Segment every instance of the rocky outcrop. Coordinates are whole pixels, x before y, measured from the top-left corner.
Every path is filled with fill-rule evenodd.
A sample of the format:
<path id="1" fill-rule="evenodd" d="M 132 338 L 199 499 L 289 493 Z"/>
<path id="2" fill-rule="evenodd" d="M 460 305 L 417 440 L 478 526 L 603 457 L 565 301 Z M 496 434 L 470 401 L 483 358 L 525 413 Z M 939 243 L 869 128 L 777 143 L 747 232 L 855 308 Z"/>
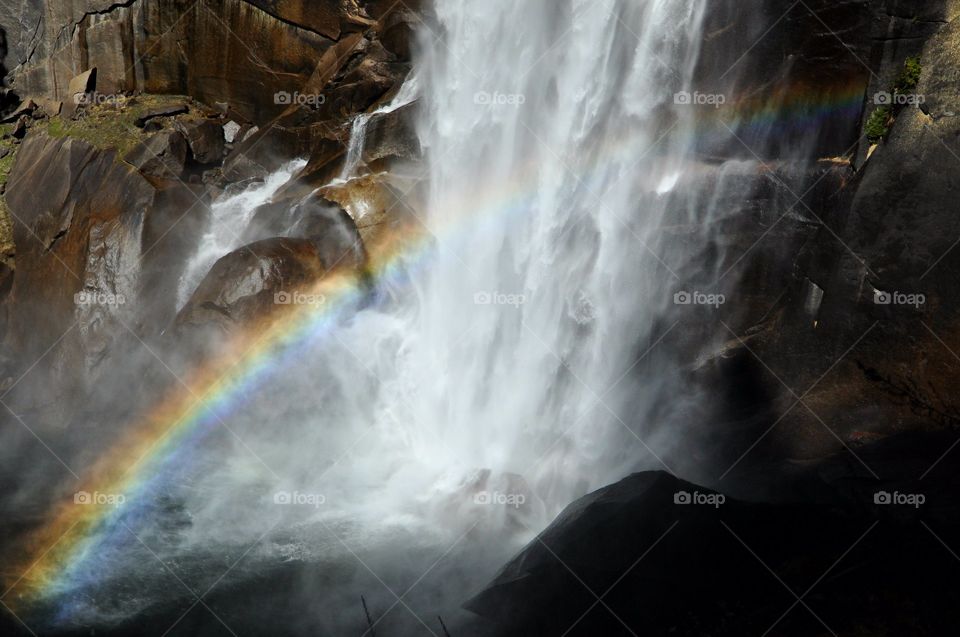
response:
<path id="1" fill-rule="evenodd" d="M 53 137 L 35 130 L 24 141 L 8 183 L 5 198 L 13 220 L 13 232 L 17 253 L 17 271 L 3 308 L 9 325 L 3 342 L 22 368 L 8 371 L 15 378 L 33 364 L 30 387 L 44 387 L 43 404 L 66 392 L 82 391 L 96 382 L 111 345 L 119 338 L 146 338 L 158 333 L 172 320 L 177 280 L 185 258 L 193 249 L 207 209 L 200 192 L 177 182 L 151 182 L 126 163 L 118 161 L 115 150 L 104 151 L 78 139 Z M 24 407 L 41 398 L 23 396 Z"/>
<path id="2" fill-rule="evenodd" d="M 98 90 L 104 93 L 138 90 L 154 93 L 189 94 L 206 103 L 225 102 L 249 120 L 266 121 L 282 113 L 297 96 L 317 97 L 304 90 L 328 52 L 343 55 L 343 44 L 357 43 L 365 32 L 376 29 L 392 5 L 376 0 L 346 0 L 339 2 L 240 0 L 214 0 L 162 2 L 155 0 L 88 0 L 70 3 L 34 0 L 0 9 L 0 24 L 17 36 L 10 44 L 6 64 L 11 71 L 11 86 L 21 95 L 48 95 L 66 101 L 70 79 L 93 66 L 98 69 Z M 401 17 L 392 17 L 387 25 L 391 55 L 410 55 Z M 371 88 L 353 82 L 350 87 L 329 96 L 330 108 L 370 96 L 359 96 Z"/>
<path id="3" fill-rule="evenodd" d="M 845 455 L 857 480 L 885 479 L 898 471 L 896 457 L 871 455 L 868 443 L 896 439 L 901 432 L 939 432 L 939 454 L 950 454 L 960 420 L 960 406 L 950 393 L 960 366 L 960 325 L 955 321 L 959 302 L 953 284 L 960 266 L 955 246 L 960 230 L 950 206 L 960 171 L 956 141 L 960 127 L 951 107 L 957 90 L 957 3 L 900 3 L 872 3 L 868 28 L 874 39 L 864 59 L 875 62 L 854 130 L 860 130 L 874 109 L 873 93 L 903 71 L 905 56 L 921 54 L 922 74 L 915 92 L 924 102 L 900 108 L 888 135 L 866 160 L 866 142 L 858 155 L 852 139 L 844 157 L 780 170 L 772 161 L 762 170 L 771 180 L 754 188 L 730 187 L 741 199 L 719 205 L 724 217 L 710 220 L 713 243 L 698 262 L 704 272 L 677 272 L 708 290 L 717 273 L 728 273 L 720 291 L 728 295 L 726 306 L 695 324 L 676 314 L 682 322 L 665 341 L 680 351 L 687 343 L 711 343 L 712 353 L 693 362 L 684 382 L 711 392 L 708 407 L 683 413 L 683 422 L 711 421 L 711 426 L 684 429 L 684 448 L 696 449 L 693 459 L 679 458 L 686 476 L 697 475 L 704 483 L 754 497 L 804 497 L 806 480 L 836 452 Z"/>

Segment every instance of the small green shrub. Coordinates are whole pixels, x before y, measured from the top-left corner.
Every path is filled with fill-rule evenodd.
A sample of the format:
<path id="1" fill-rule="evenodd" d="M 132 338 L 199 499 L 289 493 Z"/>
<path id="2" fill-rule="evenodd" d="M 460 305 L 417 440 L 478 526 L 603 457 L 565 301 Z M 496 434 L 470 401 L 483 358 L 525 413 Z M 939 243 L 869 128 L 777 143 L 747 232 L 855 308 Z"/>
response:
<path id="1" fill-rule="evenodd" d="M 894 83 L 894 91 L 898 93 L 904 93 L 915 89 L 919 82 L 922 71 L 921 57 L 917 56 L 908 58 L 905 62 L 904 67 Z"/>
<path id="2" fill-rule="evenodd" d="M 873 111 L 867 121 L 865 128 L 865 132 L 868 139 L 871 143 L 877 143 L 887 135 L 889 131 L 889 127 L 888 123 L 891 115 L 890 107 L 886 106 L 881 106 Z"/>

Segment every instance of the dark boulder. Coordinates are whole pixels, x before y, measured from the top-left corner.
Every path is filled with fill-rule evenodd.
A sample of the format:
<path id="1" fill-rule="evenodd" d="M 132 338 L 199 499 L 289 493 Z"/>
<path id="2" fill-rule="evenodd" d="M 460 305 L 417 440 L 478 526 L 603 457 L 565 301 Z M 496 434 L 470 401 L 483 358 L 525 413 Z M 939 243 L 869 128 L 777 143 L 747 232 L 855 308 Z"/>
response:
<path id="1" fill-rule="evenodd" d="M 313 287 L 328 271 L 317 245 L 308 239 L 274 238 L 248 244 L 218 260 L 178 315 L 177 323 L 180 328 L 215 328 L 224 333 L 252 324 L 268 316 L 280 306 L 288 304 L 285 295 L 311 295 Z"/>
<path id="2" fill-rule="evenodd" d="M 246 241 L 253 241 L 272 236 L 309 239 L 316 245 L 325 268 L 346 267 L 354 269 L 362 268 L 366 258 L 363 242 L 352 218 L 339 205 L 313 193 L 300 201 L 283 199 L 266 204 L 257 210 L 243 236 Z"/>
<path id="3" fill-rule="evenodd" d="M 223 126 L 214 120 L 194 120 L 190 121 L 178 121 L 174 127 L 186 138 L 193 160 L 201 164 L 216 164 L 222 160 L 225 150 L 225 140 Z"/>
<path id="4" fill-rule="evenodd" d="M 740 502 L 658 471 L 632 475 L 573 502 L 554 522 L 504 567 L 491 583 L 465 606 L 487 619 L 486 634 L 501 636 L 541 634 L 592 635 L 738 635 L 767 633 L 795 637 L 822 633 L 826 624 L 835 635 L 892 630 L 902 635 L 949 630 L 953 605 L 960 597 L 955 564 L 921 522 L 899 520 L 894 510 L 908 505 L 882 504 L 885 492 L 878 486 L 860 489 L 863 512 L 841 511 L 834 505 L 777 505 Z M 956 545 L 960 525 L 937 523 L 937 534 L 949 545 Z M 804 605 L 795 603 L 805 590 Z"/>
<path id="5" fill-rule="evenodd" d="M 125 155 L 124 160 L 137 168 L 142 174 L 167 179 L 179 179 L 183 175 L 188 153 L 187 139 L 179 132 L 174 130 L 163 130 L 156 133 L 138 145 Z"/>

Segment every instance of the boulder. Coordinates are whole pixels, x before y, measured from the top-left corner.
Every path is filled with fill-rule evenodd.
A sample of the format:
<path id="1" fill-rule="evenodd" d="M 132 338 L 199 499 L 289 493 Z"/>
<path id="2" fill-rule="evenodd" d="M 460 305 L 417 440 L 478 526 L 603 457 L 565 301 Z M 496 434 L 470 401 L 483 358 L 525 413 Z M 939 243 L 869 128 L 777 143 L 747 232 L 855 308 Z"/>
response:
<path id="1" fill-rule="evenodd" d="M 87 96 L 96 90 L 97 70 L 95 66 L 70 80 L 67 91 L 66 100 L 68 107 L 68 114 L 72 114 L 76 109 L 77 105 L 84 103 Z"/>
<path id="2" fill-rule="evenodd" d="M 125 155 L 124 160 L 134 166 L 143 174 L 168 179 L 179 179 L 183 174 L 187 158 L 188 146 L 186 138 L 179 132 L 175 130 L 164 130 L 154 134 L 146 140 L 140 143 Z"/>
<path id="3" fill-rule="evenodd" d="M 366 257 L 362 240 L 353 219 L 338 205 L 317 195 L 311 195 L 299 201 L 283 199 L 263 205 L 255 213 L 248 228 L 244 230 L 243 237 L 248 242 L 271 236 L 281 236 L 308 239 L 314 242 L 318 249 L 318 255 L 325 268 L 345 267 L 353 269 L 362 269 Z"/>
<path id="4" fill-rule="evenodd" d="M 160 117 L 169 117 L 189 112 L 189 107 L 185 104 L 172 104 L 148 109 L 141 113 L 134 121 L 135 126 L 142 128 L 152 119 Z"/>
<path id="5" fill-rule="evenodd" d="M 934 632 L 947 629 L 960 586 L 952 574 L 956 565 L 944 560 L 943 548 L 915 516 L 909 522 L 899 518 L 897 510 L 914 507 L 883 504 L 881 486 L 859 490 L 861 512 L 840 511 L 833 505 L 748 504 L 658 471 L 635 474 L 571 503 L 551 525 L 507 563 L 490 584 L 465 605 L 485 618 L 487 634 L 502 636 L 549 634 L 580 636 L 636 634 L 733 635 L 772 633 L 793 637 L 822 633 L 824 623 L 836 634 L 874 633 L 892 629 L 899 634 L 914 634 L 934 625 Z M 949 547 L 959 539 L 960 524 L 937 523 L 937 534 Z M 814 613 L 799 606 L 791 590 L 807 592 L 804 601 Z M 911 608 L 924 607 L 922 620 Z M 912 575 L 922 571 L 922 582 Z"/>
<path id="6" fill-rule="evenodd" d="M 223 125 L 223 134 L 226 143 L 233 143 L 237 139 L 242 127 L 236 122 L 232 120 Z"/>
<path id="7" fill-rule="evenodd" d="M 274 238 L 248 244 L 218 260 L 177 316 L 177 324 L 180 329 L 213 328 L 223 333 L 254 324 L 258 320 L 267 317 L 279 307 L 286 304 L 284 295 L 310 295 L 312 288 L 327 272 L 318 247 L 314 242 L 304 239 Z"/>
<path id="8" fill-rule="evenodd" d="M 225 150 L 224 128 L 218 123 L 210 120 L 177 121 L 175 127 L 187 140 L 193 159 L 200 164 L 213 164 L 218 163 L 222 160 Z"/>
<path id="9" fill-rule="evenodd" d="M 14 139 L 21 140 L 25 137 L 32 120 L 28 115 L 24 114 L 18 118 L 11 132 L 11 134 Z"/>

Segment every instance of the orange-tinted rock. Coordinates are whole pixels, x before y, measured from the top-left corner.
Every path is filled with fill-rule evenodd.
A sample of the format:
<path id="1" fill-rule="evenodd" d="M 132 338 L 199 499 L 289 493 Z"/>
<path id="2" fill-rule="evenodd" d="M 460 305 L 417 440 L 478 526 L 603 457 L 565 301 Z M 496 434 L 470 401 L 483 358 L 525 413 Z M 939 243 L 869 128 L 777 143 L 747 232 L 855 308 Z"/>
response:
<path id="1" fill-rule="evenodd" d="M 103 362 L 118 339 L 144 337 L 160 333 L 171 321 L 175 311 L 176 285 L 183 262 L 192 251 L 205 221 L 206 206 L 200 195 L 177 182 L 145 179 L 130 165 L 117 160 L 115 151 L 103 151 L 77 139 L 51 137 L 36 131 L 25 139 L 10 176 L 5 197 L 12 217 L 17 266 L 4 309 L 9 321 L 4 341 L 22 372 L 39 360 L 23 387 L 42 387 L 45 395 L 12 395 L 23 406 L 48 403 L 72 388 L 79 391 L 96 383 Z"/>

